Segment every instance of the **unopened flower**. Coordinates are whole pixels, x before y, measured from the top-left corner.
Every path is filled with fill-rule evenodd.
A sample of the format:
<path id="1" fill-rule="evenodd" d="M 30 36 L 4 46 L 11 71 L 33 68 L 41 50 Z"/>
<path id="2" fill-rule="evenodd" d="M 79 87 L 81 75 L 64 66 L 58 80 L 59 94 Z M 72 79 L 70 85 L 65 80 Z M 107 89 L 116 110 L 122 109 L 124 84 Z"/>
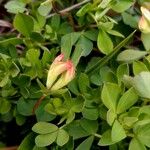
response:
<path id="1" fill-rule="evenodd" d="M 149 24 L 150 22 L 150 12 L 147 8 L 143 7 L 141 7 L 142 17 L 143 15 L 148 22 Z"/>
<path id="2" fill-rule="evenodd" d="M 57 56 L 51 65 L 49 70 L 48 73 L 46 85 L 48 89 L 50 89 L 60 74 L 61 74 L 65 71 L 67 70 L 67 66 L 66 62 L 64 62 L 62 61 L 64 57 L 64 55 L 62 54 L 58 56 Z"/>
<path id="3" fill-rule="evenodd" d="M 55 91 L 59 89 L 60 89 L 65 86 L 72 80 L 73 80 L 73 79 L 75 75 L 75 68 L 71 60 L 69 60 L 66 62 L 67 66 L 67 70 L 63 73 L 62 74 L 56 83 L 52 86 L 51 91 Z"/>
<path id="4" fill-rule="evenodd" d="M 150 25 L 146 19 L 142 16 L 139 21 L 139 25 L 138 23 L 139 29 L 142 31 L 140 32 L 146 33 L 150 33 Z"/>
<path id="5" fill-rule="evenodd" d="M 140 30 L 142 31 L 140 32 L 146 33 L 150 33 L 150 12 L 147 8 L 141 7 L 142 16 L 139 21 L 138 25 Z"/>

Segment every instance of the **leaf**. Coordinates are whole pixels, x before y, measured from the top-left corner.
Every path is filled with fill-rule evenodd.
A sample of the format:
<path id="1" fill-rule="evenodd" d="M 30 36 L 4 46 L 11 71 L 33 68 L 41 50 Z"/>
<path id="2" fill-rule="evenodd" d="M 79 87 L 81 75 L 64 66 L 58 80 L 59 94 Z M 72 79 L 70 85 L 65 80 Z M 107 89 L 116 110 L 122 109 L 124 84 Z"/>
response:
<path id="1" fill-rule="evenodd" d="M 119 32 L 115 30 L 107 30 L 107 34 L 108 33 L 112 35 L 124 38 L 124 35 Z"/>
<path id="2" fill-rule="evenodd" d="M 129 150 L 146 150 L 146 147 L 137 139 L 136 138 L 132 138 L 132 139 L 129 145 Z"/>
<path id="3" fill-rule="evenodd" d="M 93 48 L 93 44 L 89 39 L 84 36 L 80 36 L 80 37 L 77 43 L 74 51 L 72 56 L 72 60 L 75 66 L 77 65 L 80 59 L 80 57 L 84 56 L 84 57 L 88 55 L 89 55 Z"/>
<path id="4" fill-rule="evenodd" d="M 28 37 L 29 37 L 31 33 L 33 30 L 34 24 L 33 20 L 31 16 L 20 13 L 15 16 L 13 24 L 16 29 L 25 36 Z"/>
<path id="5" fill-rule="evenodd" d="M 90 85 L 89 80 L 87 75 L 83 73 L 81 73 L 79 77 L 78 82 L 79 89 L 82 94 L 86 93 L 88 88 Z"/>
<path id="6" fill-rule="evenodd" d="M 121 98 L 120 97 L 119 102 L 117 106 L 117 113 L 119 114 L 123 112 L 128 109 L 137 102 L 138 98 L 138 96 L 135 91 L 134 88 L 130 88 L 127 92 L 125 92 Z"/>
<path id="7" fill-rule="evenodd" d="M 105 83 L 102 90 L 101 97 L 103 103 L 108 109 L 112 109 L 114 112 L 116 109 L 117 102 L 119 98 L 121 93 L 121 89 L 120 88 L 117 84 L 109 83 Z"/>
<path id="8" fill-rule="evenodd" d="M 146 55 L 147 55 L 147 52 L 143 51 L 136 50 L 130 49 L 126 49 L 128 50 L 125 50 L 118 55 L 117 60 L 118 61 L 120 61 L 128 63 L 135 61 L 133 60 L 138 60 L 142 58 Z"/>
<path id="9" fill-rule="evenodd" d="M 95 108 L 85 108 L 82 110 L 82 114 L 84 118 L 91 120 L 97 120 L 98 116 L 98 110 Z"/>
<path id="10" fill-rule="evenodd" d="M 33 108 L 36 102 L 35 100 L 31 100 L 31 99 L 26 100 L 22 98 L 20 98 L 17 102 L 17 109 L 20 114 L 24 116 L 28 116 L 32 115 Z"/>
<path id="11" fill-rule="evenodd" d="M 76 42 L 80 36 L 80 33 L 74 32 L 67 34 L 62 37 L 61 42 L 61 54 L 62 52 L 65 56 L 65 59 L 69 59 L 71 53 L 72 47 Z"/>
<path id="12" fill-rule="evenodd" d="M 50 145 L 56 140 L 58 132 L 57 134 L 57 130 L 56 132 L 51 132 L 53 133 L 39 135 L 35 138 L 35 142 L 38 147 L 44 147 Z"/>
<path id="13" fill-rule="evenodd" d="M 108 35 L 104 30 L 99 30 L 99 32 L 97 42 L 98 47 L 101 52 L 107 55 L 111 52 L 113 51 L 113 44 L 111 39 Z"/>
<path id="14" fill-rule="evenodd" d="M 117 116 L 117 114 L 113 111 L 115 110 L 109 109 L 107 112 L 107 121 L 110 126 L 112 126 L 113 123 Z"/>
<path id="15" fill-rule="evenodd" d="M 11 103 L 7 100 L 5 99 L 1 99 L 0 102 L 0 114 L 5 114 L 9 112 L 11 108 Z"/>
<path id="16" fill-rule="evenodd" d="M 94 137 L 92 136 L 89 137 L 80 144 L 75 150 L 84 150 L 82 149 L 90 150 L 93 142 L 94 141 Z"/>
<path id="17" fill-rule="evenodd" d="M 142 72 L 138 75 L 136 75 L 133 79 L 133 83 L 132 84 L 136 91 L 138 92 L 139 96 L 150 99 L 150 87 L 149 89 L 150 81 L 150 72 Z"/>
<path id="18" fill-rule="evenodd" d="M 92 29 L 90 30 L 89 30 L 83 33 L 85 37 L 89 39 L 89 40 L 96 41 L 97 41 L 98 34 L 97 31 L 98 30 Z"/>
<path id="19" fill-rule="evenodd" d="M 9 79 L 9 75 L 6 75 L 0 82 L 0 87 L 4 87 L 6 84 L 7 86 L 7 84 L 10 80 Z"/>
<path id="20" fill-rule="evenodd" d="M 83 129 L 87 132 L 91 134 L 93 134 L 97 132 L 98 128 L 98 122 L 93 120 L 81 119 L 80 124 Z"/>
<path id="21" fill-rule="evenodd" d="M 37 120 L 38 121 L 51 121 L 55 119 L 55 115 L 49 114 L 49 113 L 44 110 L 46 109 L 44 109 L 46 105 L 49 101 L 45 99 L 36 110 L 35 113 Z"/>
<path id="22" fill-rule="evenodd" d="M 111 136 L 111 130 L 107 130 L 107 131 L 103 133 L 101 138 L 99 142 L 98 143 L 99 146 L 104 146 L 111 145 L 115 143 L 115 141 L 112 141 Z"/>
<path id="23" fill-rule="evenodd" d="M 39 122 L 35 124 L 32 128 L 33 131 L 39 134 L 46 134 L 54 132 L 58 130 L 58 127 L 55 125 L 51 123 L 43 122 Z"/>
<path id="24" fill-rule="evenodd" d="M 134 1 L 132 0 L 122 0 L 120 1 L 115 2 L 117 3 L 112 4 L 111 8 L 116 12 L 120 13 L 125 11 L 126 10 L 131 6 L 133 5 Z"/>
<path id="25" fill-rule="evenodd" d="M 141 143 L 145 145 L 150 148 L 150 141 L 149 143 L 150 139 L 150 125 L 148 122 L 147 124 L 138 128 L 136 133 L 137 137 Z"/>
<path id="26" fill-rule="evenodd" d="M 80 124 L 80 120 L 76 121 L 78 120 L 72 122 L 72 123 L 67 126 L 67 130 L 70 136 L 72 136 L 74 140 L 77 139 L 88 136 L 89 134 L 90 133 L 86 132 L 87 131 L 83 129 Z"/>
<path id="27" fill-rule="evenodd" d="M 144 71 L 149 71 L 145 64 L 143 62 L 139 61 L 134 61 L 133 64 L 133 69 L 134 75 L 136 75 Z"/>
<path id="28" fill-rule="evenodd" d="M 69 140 L 69 135 L 65 130 L 61 129 L 60 129 L 58 131 L 57 140 L 56 138 L 56 143 L 60 146 L 62 146 L 66 144 Z"/>
<path id="29" fill-rule="evenodd" d="M 139 17 L 137 15 L 133 15 L 129 13 L 125 12 L 122 13 L 123 21 L 126 25 L 132 26 L 130 27 L 134 28 L 138 28 Z"/>
<path id="30" fill-rule="evenodd" d="M 8 12 L 17 14 L 18 13 L 22 13 L 26 10 L 25 6 L 26 4 L 20 1 L 15 0 L 11 0 L 13 1 L 10 1 L 5 4 L 5 8 L 6 8 Z"/>
<path id="31" fill-rule="evenodd" d="M 150 45 L 149 40 L 150 42 L 150 33 L 148 34 L 142 33 L 141 35 L 141 39 L 146 50 L 149 51 L 150 49 Z"/>
<path id="32" fill-rule="evenodd" d="M 56 15 L 52 17 L 51 22 L 51 26 L 56 32 L 59 28 L 60 24 L 60 15 Z"/>
<path id="33" fill-rule="evenodd" d="M 81 9 L 75 14 L 79 17 L 82 17 L 83 16 L 91 10 L 92 6 L 92 4 L 90 3 L 85 4 L 82 8 L 81 6 Z"/>
<path id="34" fill-rule="evenodd" d="M 126 38 L 116 46 L 110 54 L 102 58 L 100 58 L 100 60 L 95 63 L 85 71 L 85 73 L 89 73 L 88 74 L 92 72 L 94 74 L 96 72 L 102 67 L 116 54 L 120 51 L 123 46 L 127 44 L 128 40 L 129 41 L 136 31 L 137 30 L 134 31 Z"/>
<path id="35" fill-rule="evenodd" d="M 34 137 L 35 137 L 33 133 L 28 134 L 26 137 L 25 137 L 21 143 L 18 148 L 18 150 L 27 150 L 28 149 L 29 150 L 33 148 L 35 144 L 34 143 Z"/>
<path id="36" fill-rule="evenodd" d="M 129 75 L 129 68 L 128 64 L 123 64 L 119 65 L 119 67 L 117 69 L 117 77 L 119 85 L 120 85 L 123 80 L 124 75 Z"/>
<path id="37" fill-rule="evenodd" d="M 112 128 L 111 135 L 112 141 L 118 142 L 122 140 L 126 137 L 126 135 L 125 131 L 120 123 L 116 120 L 115 121 Z"/>
<path id="38" fill-rule="evenodd" d="M 50 2 L 46 2 L 48 3 L 41 3 L 39 7 L 38 6 L 38 11 L 41 16 L 47 16 L 50 12 L 52 9 L 52 3 Z"/>
<path id="39" fill-rule="evenodd" d="M 9 46 L 7 45 L 11 44 L 15 46 L 23 43 L 23 40 L 22 39 L 17 37 L 12 37 L 14 38 L 11 38 L 3 40 L 0 41 L 0 44 L 4 46 Z"/>

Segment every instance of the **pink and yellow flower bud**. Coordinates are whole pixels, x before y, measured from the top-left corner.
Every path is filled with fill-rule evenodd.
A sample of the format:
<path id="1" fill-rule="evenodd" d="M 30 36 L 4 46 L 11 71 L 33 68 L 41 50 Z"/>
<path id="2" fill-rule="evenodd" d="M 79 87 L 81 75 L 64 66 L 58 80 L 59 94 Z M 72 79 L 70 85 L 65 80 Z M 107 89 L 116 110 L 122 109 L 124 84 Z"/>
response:
<path id="1" fill-rule="evenodd" d="M 141 7 L 142 17 L 143 15 L 148 22 L 149 24 L 150 22 L 150 12 L 147 8 Z"/>
<path id="2" fill-rule="evenodd" d="M 72 80 L 73 80 L 73 79 L 75 76 L 75 68 L 71 60 L 69 60 L 65 63 L 67 64 L 67 69 L 64 73 L 63 72 L 61 76 L 56 83 L 52 86 L 51 91 L 55 91 L 60 89 L 65 86 Z"/>
<path id="3" fill-rule="evenodd" d="M 147 20 L 142 16 L 139 21 L 139 25 L 138 23 L 139 29 L 142 31 L 140 32 L 146 33 L 150 33 L 150 26 Z"/>
<path id="4" fill-rule="evenodd" d="M 50 89 L 60 74 L 61 74 L 67 70 L 67 64 L 66 63 L 62 61 L 64 57 L 65 56 L 61 54 L 60 56 L 59 54 L 59 56 L 55 58 L 54 62 L 52 63 L 48 72 L 47 80 L 46 85 L 48 89 Z"/>
<path id="5" fill-rule="evenodd" d="M 142 31 L 140 32 L 146 33 L 150 33 L 150 12 L 147 8 L 141 7 L 142 16 L 139 21 L 138 25 L 140 30 Z"/>

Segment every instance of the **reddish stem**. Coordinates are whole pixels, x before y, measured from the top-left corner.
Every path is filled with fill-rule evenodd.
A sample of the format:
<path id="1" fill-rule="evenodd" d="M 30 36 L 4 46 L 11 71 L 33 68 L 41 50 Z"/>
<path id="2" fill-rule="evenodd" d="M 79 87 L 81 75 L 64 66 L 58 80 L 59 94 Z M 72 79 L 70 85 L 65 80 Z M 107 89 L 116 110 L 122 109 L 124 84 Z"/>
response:
<path id="1" fill-rule="evenodd" d="M 44 95 L 40 97 L 40 98 L 35 104 L 33 108 L 32 113 L 35 114 L 35 111 L 39 106 L 46 96 Z"/>
<path id="2" fill-rule="evenodd" d="M 0 150 L 17 150 L 18 148 L 18 146 L 14 146 L 10 147 L 2 148 Z"/>

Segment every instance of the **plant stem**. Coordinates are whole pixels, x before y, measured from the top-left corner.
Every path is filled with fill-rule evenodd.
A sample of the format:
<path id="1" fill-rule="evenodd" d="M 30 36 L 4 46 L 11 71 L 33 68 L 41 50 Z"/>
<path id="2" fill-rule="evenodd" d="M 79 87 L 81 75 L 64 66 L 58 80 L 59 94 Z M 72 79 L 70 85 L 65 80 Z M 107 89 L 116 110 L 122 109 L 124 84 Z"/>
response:
<path id="1" fill-rule="evenodd" d="M 14 146 L 10 147 L 2 148 L 0 150 L 17 150 L 18 148 L 18 146 Z"/>
<path id="2" fill-rule="evenodd" d="M 33 108 L 32 113 L 35 114 L 35 110 L 36 110 L 43 100 L 43 98 L 44 100 L 46 96 L 44 95 L 40 97 L 40 98 L 35 104 Z"/>
<path id="3" fill-rule="evenodd" d="M 76 4 L 64 9 L 59 11 L 60 14 L 63 14 L 77 8 L 86 3 L 90 2 L 92 0 L 85 0 L 81 2 Z M 53 16 L 57 14 L 58 13 L 53 13 L 49 15 L 48 14 L 47 18 L 51 18 Z"/>
<path id="4" fill-rule="evenodd" d="M 94 136 L 99 138 L 103 137 L 99 134 L 95 133 Z"/>

